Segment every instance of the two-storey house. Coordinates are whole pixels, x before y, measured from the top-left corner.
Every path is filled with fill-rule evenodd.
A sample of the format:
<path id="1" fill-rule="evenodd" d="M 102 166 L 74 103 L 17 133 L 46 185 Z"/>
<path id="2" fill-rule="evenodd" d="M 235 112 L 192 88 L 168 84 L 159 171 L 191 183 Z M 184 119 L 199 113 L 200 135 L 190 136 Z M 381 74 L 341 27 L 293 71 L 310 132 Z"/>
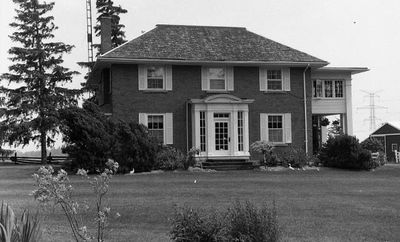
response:
<path id="1" fill-rule="evenodd" d="M 246 160 L 251 159 L 250 144 L 258 140 L 265 140 L 277 147 L 297 146 L 311 153 L 313 148 L 313 125 L 319 125 L 312 120 L 327 114 L 340 114 L 347 133 L 352 133 L 351 99 L 351 75 L 368 69 L 364 68 L 325 68 L 328 62 L 276 42 L 239 27 L 190 26 L 178 25 L 160 25 L 148 32 L 114 49 L 110 49 L 111 45 L 110 30 L 107 19 L 103 19 L 102 40 L 102 53 L 97 59 L 93 72 L 94 80 L 98 80 L 100 88 L 97 97 L 105 113 L 121 119 L 136 121 L 145 125 L 151 134 L 164 144 L 174 146 L 184 151 L 196 146 L 200 151 L 199 156 L 205 159 Z"/>

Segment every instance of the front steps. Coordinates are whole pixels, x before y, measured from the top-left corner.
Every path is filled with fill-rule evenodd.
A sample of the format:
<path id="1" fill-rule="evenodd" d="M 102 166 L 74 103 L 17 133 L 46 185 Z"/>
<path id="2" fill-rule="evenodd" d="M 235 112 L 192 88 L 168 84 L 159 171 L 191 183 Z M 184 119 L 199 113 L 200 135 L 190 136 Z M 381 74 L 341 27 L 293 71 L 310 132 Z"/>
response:
<path id="1" fill-rule="evenodd" d="M 253 163 L 247 160 L 208 160 L 203 162 L 202 163 L 202 168 L 205 169 L 210 169 L 219 171 L 238 170 L 251 170 L 254 168 Z"/>

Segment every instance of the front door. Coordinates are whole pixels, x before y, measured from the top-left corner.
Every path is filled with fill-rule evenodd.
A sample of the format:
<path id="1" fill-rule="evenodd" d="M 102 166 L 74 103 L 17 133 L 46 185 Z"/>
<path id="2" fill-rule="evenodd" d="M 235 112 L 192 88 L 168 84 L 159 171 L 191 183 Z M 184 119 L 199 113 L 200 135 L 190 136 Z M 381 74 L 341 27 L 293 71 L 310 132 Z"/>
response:
<path id="1" fill-rule="evenodd" d="M 214 113 L 214 121 L 215 143 L 215 150 L 216 154 L 221 155 L 229 155 L 230 139 L 230 135 L 229 133 L 230 127 L 229 113 Z"/>

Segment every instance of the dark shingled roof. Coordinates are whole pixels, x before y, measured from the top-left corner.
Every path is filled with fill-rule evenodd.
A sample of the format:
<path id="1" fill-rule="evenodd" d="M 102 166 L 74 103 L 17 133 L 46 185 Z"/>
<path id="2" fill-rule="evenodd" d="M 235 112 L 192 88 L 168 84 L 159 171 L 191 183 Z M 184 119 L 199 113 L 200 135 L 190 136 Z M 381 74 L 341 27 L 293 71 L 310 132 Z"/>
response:
<path id="1" fill-rule="evenodd" d="M 371 134 L 371 136 L 375 135 L 392 134 L 396 133 L 400 133 L 400 130 L 392 125 L 388 123 L 385 123 L 384 125 L 377 130 Z"/>
<path id="2" fill-rule="evenodd" d="M 249 61 L 272 62 L 300 62 L 325 64 L 329 64 L 322 60 L 302 52 L 276 42 L 251 32 L 243 28 L 231 27 L 196 26 L 174 25 L 157 25 L 157 27 L 133 40 L 102 55 L 98 59 L 107 58 L 144 59 L 180 60 L 181 61 L 232 61 L 245 62 Z"/>

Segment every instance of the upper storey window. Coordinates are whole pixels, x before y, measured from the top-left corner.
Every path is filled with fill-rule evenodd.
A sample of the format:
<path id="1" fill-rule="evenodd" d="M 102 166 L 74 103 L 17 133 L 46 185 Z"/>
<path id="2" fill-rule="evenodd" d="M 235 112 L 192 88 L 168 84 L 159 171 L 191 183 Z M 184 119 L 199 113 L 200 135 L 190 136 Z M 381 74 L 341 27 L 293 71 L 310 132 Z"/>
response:
<path id="1" fill-rule="evenodd" d="M 234 89 L 234 80 L 233 67 L 202 67 L 202 90 L 205 91 L 216 92 L 220 92 L 233 91 Z"/>
<path id="2" fill-rule="evenodd" d="M 150 91 L 155 91 L 153 92 L 162 91 L 168 91 L 172 90 L 172 67 L 168 65 L 138 65 L 138 76 L 139 90 Z"/>
<path id="3" fill-rule="evenodd" d="M 344 84 L 343 80 L 313 80 L 313 97 L 316 98 L 343 98 L 344 96 L 343 92 Z"/>
<path id="4" fill-rule="evenodd" d="M 281 91 L 290 91 L 290 68 L 263 67 L 259 67 L 259 75 L 260 91 L 270 92 Z"/>
<path id="5" fill-rule="evenodd" d="M 164 67 L 162 66 L 150 66 L 146 68 L 147 70 L 147 89 L 164 89 L 164 82 L 165 76 Z"/>

